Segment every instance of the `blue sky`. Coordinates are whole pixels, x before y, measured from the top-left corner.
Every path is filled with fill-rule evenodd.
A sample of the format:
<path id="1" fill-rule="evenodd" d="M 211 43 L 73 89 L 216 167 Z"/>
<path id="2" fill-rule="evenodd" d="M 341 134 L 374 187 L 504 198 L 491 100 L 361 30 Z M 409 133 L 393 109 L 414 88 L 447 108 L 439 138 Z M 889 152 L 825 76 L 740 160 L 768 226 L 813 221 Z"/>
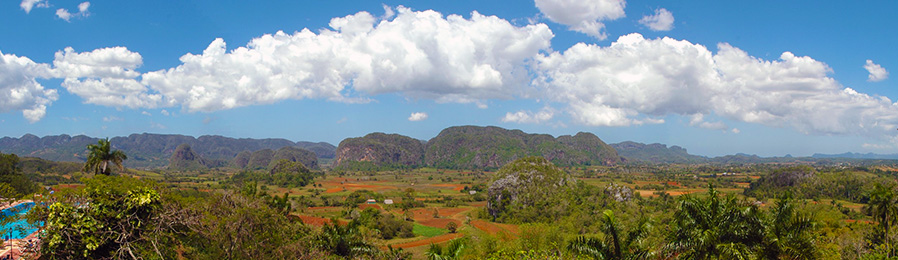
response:
<path id="1" fill-rule="evenodd" d="M 557 0 L 519 1 L 110 1 L 16 0 L 0 4 L 0 136 L 79 134 L 101 137 L 145 132 L 319 141 L 338 144 L 341 139 L 376 132 L 398 133 L 425 140 L 435 136 L 444 128 L 457 125 L 491 125 L 559 136 L 584 131 L 594 133 L 607 142 L 633 141 L 679 145 L 696 154 L 715 156 L 741 152 L 769 156 L 851 152 L 898 153 L 898 85 L 889 73 L 898 67 L 896 1 L 871 1 L 860 4 L 829 1 L 579 1 Z"/>

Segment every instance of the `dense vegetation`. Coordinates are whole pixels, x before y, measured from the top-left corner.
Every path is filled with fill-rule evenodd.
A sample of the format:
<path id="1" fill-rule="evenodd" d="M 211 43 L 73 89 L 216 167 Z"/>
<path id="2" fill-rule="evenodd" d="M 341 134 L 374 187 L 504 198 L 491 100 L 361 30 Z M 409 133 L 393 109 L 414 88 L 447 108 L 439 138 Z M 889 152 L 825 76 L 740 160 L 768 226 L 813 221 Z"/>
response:
<path id="1" fill-rule="evenodd" d="M 509 130 L 497 127 L 459 126 L 444 129 L 440 134 L 428 141 L 425 156 L 425 163 L 429 166 L 440 168 L 457 169 L 496 169 L 516 159 L 531 156 L 541 156 L 556 164 L 564 166 L 579 165 L 609 165 L 621 162 L 620 158 L 615 150 L 606 144 L 593 134 L 581 132 L 574 136 L 561 136 L 557 138 L 543 134 L 527 134 L 519 130 Z"/>
<path id="2" fill-rule="evenodd" d="M 872 190 L 875 185 L 888 182 L 888 178 L 883 178 L 870 174 L 858 173 L 847 170 L 831 170 L 820 172 L 809 166 L 805 165 L 775 169 L 752 184 L 745 191 L 745 195 L 762 199 L 769 198 L 788 192 L 794 193 L 797 197 L 805 199 L 819 199 L 824 198 L 844 200 L 853 202 L 866 203 L 869 199 L 868 191 Z"/>
<path id="3" fill-rule="evenodd" d="M 558 164 L 544 156 L 522 156 L 503 165 L 495 172 L 421 167 L 354 170 L 311 169 L 302 162 L 310 153 L 293 148 L 244 154 L 241 168 L 207 168 L 176 172 L 127 169 L 108 172 L 95 163 L 107 158 L 106 166 L 114 165 L 116 158 L 103 157 L 116 151 L 103 148 L 88 165 L 52 162 L 0 153 L 0 192 L 4 197 L 33 198 L 39 202 L 28 218 L 44 230 L 40 256 L 46 259 L 369 259 L 755 259 L 889 259 L 897 256 L 898 194 L 896 164 L 879 161 L 852 165 L 835 161 L 808 163 L 712 163 L 673 164 L 617 163 L 613 165 Z M 549 148 L 561 145 L 583 151 L 600 146 L 589 134 L 546 139 L 538 136 L 528 139 Z M 180 154 L 199 154 L 184 148 Z M 39 185 L 52 186 L 53 194 Z"/>
<path id="4" fill-rule="evenodd" d="M 21 198 L 26 195 L 36 192 L 39 188 L 29 178 L 22 173 L 19 167 L 19 157 L 14 154 L 4 154 L 0 153 L 0 198 L 6 199 L 15 198 Z"/>
<path id="5" fill-rule="evenodd" d="M 372 133 L 363 137 L 355 138 L 349 138 L 342 141 L 337 148 L 334 166 L 343 169 L 365 169 L 371 167 L 367 163 L 377 166 L 389 168 L 411 168 L 418 167 L 423 165 L 424 152 L 424 142 L 409 137 L 396 134 Z"/>
<path id="6" fill-rule="evenodd" d="M 295 162 L 284 159 L 281 159 L 273 164 L 268 172 L 252 171 L 244 170 L 232 176 L 230 181 L 238 185 L 251 182 L 256 182 L 276 186 L 292 188 L 304 187 L 312 182 L 314 178 L 323 175 L 319 172 L 313 172 L 299 162 Z"/>
<path id="7" fill-rule="evenodd" d="M 286 160 L 294 162 L 298 162 L 311 169 L 318 169 L 318 160 L 314 153 L 303 149 L 292 147 L 283 147 L 277 150 L 265 149 L 252 152 L 244 151 L 238 154 L 231 161 L 229 165 L 234 168 L 251 170 L 266 169 L 272 168 L 275 164 L 281 160 Z"/>
<path id="8" fill-rule="evenodd" d="M 554 220 L 569 212 L 566 199 L 574 187 L 574 179 L 566 173 L 542 157 L 525 157 L 503 166 L 496 174 L 488 189 L 488 198 L 487 211 L 494 221 L 503 222 L 546 222 Z"/>

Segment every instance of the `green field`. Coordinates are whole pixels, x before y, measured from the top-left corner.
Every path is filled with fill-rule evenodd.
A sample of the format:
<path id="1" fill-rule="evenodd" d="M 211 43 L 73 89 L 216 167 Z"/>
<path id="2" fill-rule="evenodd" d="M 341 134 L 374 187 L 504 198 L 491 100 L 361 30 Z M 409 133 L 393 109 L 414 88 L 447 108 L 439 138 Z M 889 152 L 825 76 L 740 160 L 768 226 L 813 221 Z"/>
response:
<path id="1" fill-rule="evenodd" d="M 432 237 L 437 236 L 448 233 L 448 230 L 439 228 L 431 227 L 426 226 L 418 224 L 415 224 L 413 228 L 413 232 L 415 235 L 427 237 Z"/>

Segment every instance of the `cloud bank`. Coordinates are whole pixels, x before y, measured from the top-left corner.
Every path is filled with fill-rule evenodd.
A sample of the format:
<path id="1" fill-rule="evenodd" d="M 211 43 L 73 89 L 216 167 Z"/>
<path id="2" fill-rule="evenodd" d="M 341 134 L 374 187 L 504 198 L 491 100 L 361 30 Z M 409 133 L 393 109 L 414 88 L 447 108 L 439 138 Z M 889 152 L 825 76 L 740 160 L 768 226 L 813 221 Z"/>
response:
<path id="1" fill-rule="evenodd" d="M 444 16 L 434 11 L 415 12 L 400 6 L 393 20 L 378 20 L 367 12 L 332 19 L 330 25 L 333 30 L 324 29 L 317 33 L 307 29 L 291 34 L 279 32 L 254 39 L 246 46 L 227 51 L 225 42 L 219 38 L 214 41 L 200 54 L 188 54 L 181 57 L 182 65 L 167 70 L 145 73 L 142 82 L 165 96 L 169 105 L 181 104 L 189 111 L 213 111 L 257 104 L 267 104 L 288 99 L 318 98 L 344 102 L 364 102 L 367 98 L 346 93 L 348 88 L 366 95 L 400 93 L 408 97 L 434 99 L 440 102 L 455 102 L 466 103 L 484 99 L 511 98 L 514 90 L 528 81 L 528 72 L 523 65 L 541 50 L 547 49 L 553 36 L 548 27 L 542 24 L 517 27 L 495 16 L 485 16 L 475 12 L 467 19 L 457 15 Z"/>
<path id="2" fill-rule="evenodd" d="M 713 53 L 704 46 L 670 38 L 646 39 L 637 33 L 621 37 L 607 47 L 580 43 L 563 52 L 554 52 L 538 59 L 539 76 L 535 81 L 552 100 L 570 104 L 568 112 L 576 122 L 587 125 L 604 126 L 623 126 L 649 123 L 660 117 L 673 114 L 687 116 L 713 114 L 734 120 L 776 127 L 791 127 L 802 133 L 827 135 L 838 134 L 854 134 L 868 136 L 891 135 L 898 123 L 898 105 L 885 97 L 867 95 L 841 85 L 827 74 L 832 70 L 825 64 L 808 57 L 801 57 L 788 52 L 783 53 L 778 60 L 765 60 L 750 56 L 744 51 L 725 43 L 719 44 L 717 54 Z M 723 128 L 722 126 L 704 125 L 713 128 Z"/>

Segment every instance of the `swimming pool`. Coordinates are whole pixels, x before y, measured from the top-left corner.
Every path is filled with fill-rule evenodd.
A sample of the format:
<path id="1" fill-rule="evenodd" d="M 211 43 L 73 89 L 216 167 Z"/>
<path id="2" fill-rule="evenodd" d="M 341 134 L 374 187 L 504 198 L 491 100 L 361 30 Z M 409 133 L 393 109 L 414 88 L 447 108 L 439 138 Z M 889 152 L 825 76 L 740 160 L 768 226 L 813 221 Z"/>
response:
<path id="1" fill-rule="evenodd" d="M 8 223 L 6 223 L 0 227 L 0 236 L 4 239 L 22 239 L 37 231 L 37 227 L 32 226 L 23 219 L 20 218 Z M 14 215 L 23 216 L 34 206 L 34 202 L 26 202 L 1 211 L 2 216 L 9 216 Z"/>

